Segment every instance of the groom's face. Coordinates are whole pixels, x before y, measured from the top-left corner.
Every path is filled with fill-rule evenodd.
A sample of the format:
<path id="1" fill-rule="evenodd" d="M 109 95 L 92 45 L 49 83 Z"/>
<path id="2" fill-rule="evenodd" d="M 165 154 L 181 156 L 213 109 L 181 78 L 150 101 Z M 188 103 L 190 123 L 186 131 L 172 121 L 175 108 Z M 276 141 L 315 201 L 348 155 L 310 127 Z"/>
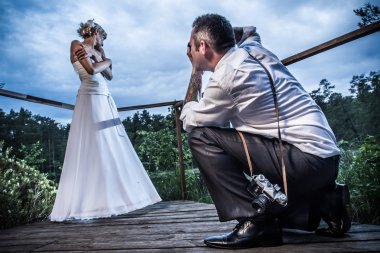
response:
<path id="1" fill-rule="evenodd" d="M 190 40 L 188 46 L 189 53 L 191 54 L 191 60 L 194 67 L 197 71 L 201 71 L 206 70 L 204 64 L 205 66 L 205 58 L 200 49 L 201 49 L 200 47 L 196 48 L 194 36 L 193 38 L 193 33 L 192 31 L 190 38 Z"/>

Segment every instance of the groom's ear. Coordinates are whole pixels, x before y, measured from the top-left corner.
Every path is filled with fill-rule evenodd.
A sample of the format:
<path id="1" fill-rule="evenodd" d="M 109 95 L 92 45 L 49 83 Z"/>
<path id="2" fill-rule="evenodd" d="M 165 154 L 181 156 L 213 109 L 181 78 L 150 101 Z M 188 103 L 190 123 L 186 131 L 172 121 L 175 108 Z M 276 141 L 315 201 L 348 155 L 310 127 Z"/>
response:
<path id="1" fill-rule="evenodd" d="M 211 49 L 209 45 L 205 40 L 201 40 L 200 42 L 199 51 L 202 55 L 205 55 L 209 53 L 207 52 Z"/>

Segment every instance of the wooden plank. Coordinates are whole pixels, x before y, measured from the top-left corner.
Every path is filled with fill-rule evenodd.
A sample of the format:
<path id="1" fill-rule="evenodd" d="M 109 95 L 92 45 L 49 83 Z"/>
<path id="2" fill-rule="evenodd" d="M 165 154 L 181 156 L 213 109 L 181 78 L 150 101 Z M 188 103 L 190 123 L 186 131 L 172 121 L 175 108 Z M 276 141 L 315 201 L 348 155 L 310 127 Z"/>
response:
<path id="1" fill-rule="evenodd" d="M 323 244 L 313 245 L 307 248 L 297 245 L 284 245 L 279 247 L 263 248 L 248 249 L 238 250 L 233 250 L 213 249 L 205 247 L 192 248 L 178 248 L 172 247 L 164 249 L 149 249 L 149 252 L 145 249 L 133 249 L 113 250 L 111 251 L 115 253 L 122 252 L 133 252 L 140 253 L 138 252 L 161 253 L 175 253 L 179 252 L 200 253 L 208 253 L 212 252 L 225 253 L 237 252 L 242 253 L 250 253 L 254 252 L 261 253 L 277 253 L 281 252 L 292 253 L 315 253 L 338 252 L 379 252 L 379 250 L 373 250 L 377 243 L 373 242 L 355 242 L 353 243 L 346 243 L 343 245 L 339 245 Z M 343 247 L 346 251 L 340 251 Z M 73 252 L 84 252 L 82 251 L 70 251 Z M 91 252 L 95 252 L 95 250 Z"/>
<path id="2" fill-rule="evenodd" d="M 74 237 L 61 239 L 56 244 L 49 244 L 38 249 L 38 251 L 55 251 L 60 250 L 64 251 L 71 250 L 86 250 L 95 248 L 99 250 L 128 249 L 165 249 L 169 247 L 181 248 L 198 247 L 203 247 L 205 246 L 203 242 L 204 235 L 200 234 L 177 233 L 173 234 L 153 235 L 142 235 L 114 237 L 96 236 L 88 236 L 85 238 Z M 368 237 L 364 240 L 360 233 L 355 236 L 359 236 L 359 240 L 356 240 L 351 236 L 337 240 L 338 239 L 325 237 L 321 238 L 310 234 L 300 237 L 300 235 L 296 236 L 297 240 L 294 240 L 295 236 L 284 236 L 284 241 L 285 245 L 290 245 L 294 248 L 296 244 L 303 245 L 301 246 L 308 249 L 311 245 L 328 244 L 336 247 L 336 245 L 343 245 L 356 242 L 357 241 L 367 242 L 379 238 L 380 234 L 378 233 L 372 237 Z M 377 243 L 376 249 L 380 249 L 379 243 Z M 309 251 L 304 249 L 304 253 Z"/>

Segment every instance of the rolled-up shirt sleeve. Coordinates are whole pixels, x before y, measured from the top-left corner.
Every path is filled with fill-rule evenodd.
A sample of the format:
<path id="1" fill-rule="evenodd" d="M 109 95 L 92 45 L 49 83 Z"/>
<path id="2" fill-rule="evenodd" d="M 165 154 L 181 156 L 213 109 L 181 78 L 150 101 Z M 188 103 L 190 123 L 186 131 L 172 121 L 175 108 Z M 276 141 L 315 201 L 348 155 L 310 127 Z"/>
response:
<path id="1" fill-rule="evenodd" d="M 210 83 L 207 87 L 204 92 L 203 97 L 199 102 L 192 101 L 185 104 L 182 110 L 180 118 L 183 123 L 183 127 L 185 131 L 190 132 L 193 128 L 197 127 L 210 126 L 221 126 L 237 113 L 238 111 L 232 97 L 220 86 L 216 83 Z"/>

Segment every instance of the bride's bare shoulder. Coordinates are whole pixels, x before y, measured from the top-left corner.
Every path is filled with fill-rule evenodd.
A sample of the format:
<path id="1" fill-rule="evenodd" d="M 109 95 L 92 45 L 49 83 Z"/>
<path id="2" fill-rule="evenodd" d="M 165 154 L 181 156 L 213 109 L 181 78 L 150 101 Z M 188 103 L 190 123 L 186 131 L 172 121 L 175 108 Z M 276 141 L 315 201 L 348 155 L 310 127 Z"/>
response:
<path id="1" fill-rule="evenodd" d="M 82 47 L 82 43 L 81 42 L 77 40 L 73 40 L 71 43 L 70 50 L 71 54 L 70 52 L 70 59 L 72 63 L 78 60 L 76 56 L 75 57 L 75 52 L 81 48 Z"/>
<path id="2" fill-rule="evenodd" d="M 73 49 L 74 48 L 81 47 L 82 43 L 81 42 L 77 40 L 73 40 L 71 43 L 71 48 Z"/>
<path id="3" fill-rule="evenodd" d="M 73 40 L 71 43 L 71 45 L 76 44 L 83 44 L 78 40 Z"/>

